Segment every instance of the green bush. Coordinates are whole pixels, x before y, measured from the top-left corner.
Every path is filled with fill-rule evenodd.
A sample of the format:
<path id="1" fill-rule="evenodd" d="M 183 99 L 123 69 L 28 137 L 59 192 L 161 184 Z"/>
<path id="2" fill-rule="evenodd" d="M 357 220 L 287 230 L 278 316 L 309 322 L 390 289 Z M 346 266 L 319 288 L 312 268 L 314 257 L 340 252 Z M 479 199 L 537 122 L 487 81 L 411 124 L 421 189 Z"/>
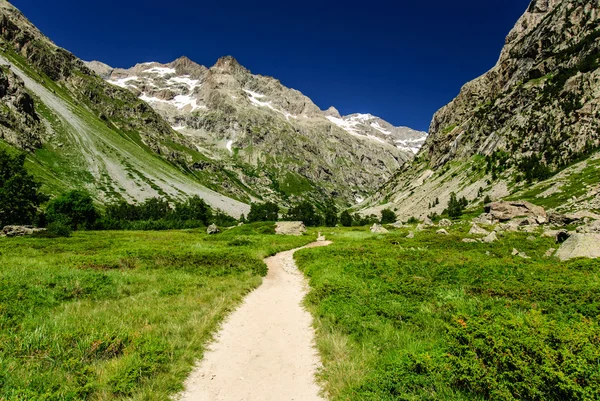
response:
<path id="1" fill-rule="evenodd" d="M 247 218 L 248 222 L 266 222 L 270 221 L 274 222 L 278 221 L 279 217 L 279 213 L 280 209 L 279 206 L 271 202 L 267 202 L 262 204 L 256 203 L 252 203 L 250 211 Z"/>
<path id="2" fill-rule="evenodd" d="M 345 227 L 351 227 L 353 224 L 353 218 L 351 214 L 346 210 L 340 215 L 340 223 Z"/>
<path id="3" fill-rule="evenodd" d="M 73 230 L 82 229 L 88 229 L 93 228 L 98 217 L 98 213 L 91 197 L 87 192 L 75 190 L 64 194 L 52 200 L 48 205 L 46 212 L 48 223 L 61 222 L 70 226 Z"/>
<path id="4" fill-rule="evenodd" d="M 397 217 L 395 213 L 390 209 L 384 209 L 381 213 L 381 224 L 391 224 L 396 222 Z"/>
<path id="5" fill-rule="evenodd" d="M 72 233 L 72 227 L 65 221 L 58 220 L 49 224 L 46 231 L 49 236 L 54 237 L 70 237 Z"/>

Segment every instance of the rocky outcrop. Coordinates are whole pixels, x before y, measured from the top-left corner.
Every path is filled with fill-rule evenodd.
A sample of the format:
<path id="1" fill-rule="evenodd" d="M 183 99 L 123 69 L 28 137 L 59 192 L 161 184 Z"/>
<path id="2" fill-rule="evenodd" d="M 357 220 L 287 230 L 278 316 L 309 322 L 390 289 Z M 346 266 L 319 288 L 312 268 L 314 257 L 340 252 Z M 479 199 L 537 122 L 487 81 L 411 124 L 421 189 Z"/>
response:
<path id="1" fill-rule="evenodd" d="M 278 235 L 301 236 L 305 234 L 307 230 L 303 222 L 277 222 L 275 228 L 275 233 Z"/>
<path id="2" fill-rule="evenodd" d="M 17 237 L 22 236 L 31 235 L 37 232 L 42 232 L 46 230 L 44 229 L 37 228 L 30 226 L 5 226 L 0 233 L 0 236 L 11 237 Z"/>
<path id="3" fill-rule="evenodd" d="M 212 224 L 207 227 L 207 234 L 209 235 L 213 235 L 218 234 L 222 231 L 214 224 Z"/>
<path id="4" fill-rule="evenodd" d="M 375 234 L 385 234 L 389 233 L 389 231 L 379 224 L 374 224 L 370 229 L 371 232 Z"/>
<path id="5" fill-rule="evenodd" d="M 544 208 L 525 201 L 501 201 L 499 202 L 495 202 L 485 206 L 484 210 L 488 214 L 492 221 L 505 222 L 520 217 L 529 217 L 533 219 L 535 223 L 540 224 L 546 223 L 548 221 L 548 217 Z"/>
<path id="6" fill-rule="evenodd" d="M 555 256 L 564 261 L 576 258 L 600 258 L 600 234 L 574 234 L 561 245 Z"/>

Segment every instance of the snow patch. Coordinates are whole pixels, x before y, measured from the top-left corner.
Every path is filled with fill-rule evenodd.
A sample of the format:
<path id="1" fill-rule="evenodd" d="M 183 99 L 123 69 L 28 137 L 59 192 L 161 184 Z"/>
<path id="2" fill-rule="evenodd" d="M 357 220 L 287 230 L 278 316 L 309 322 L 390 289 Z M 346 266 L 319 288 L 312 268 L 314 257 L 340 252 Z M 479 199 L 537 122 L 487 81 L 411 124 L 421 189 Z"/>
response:
<path id="1" fill-rule="evenodd" d="M 250 95 L 249 101 L 256 106 L 261 107 L 266 107 L 285 116 L 288 121 L 291 118 L 297 119 L 298 117 L 287 112 L 282 111 L 274 107 L 271 102 L 264 102 L 257 99 L 265 98 L 265 95 L 261 94 L 248 90 L 243 90 Z"/>
<path id="2" fill-rule="evenodd" d="M 197 87 L 200 81 L 192 79 L 188 76 L 183 76 L 181 77 L 173 77 L 168 80 L 169 85 L 170 84 L 183 84 L 188 85 L 191 91 L 192 90 Z"/>
<path id="3" fill-rule="evenodd" d="M 371 122 L 371 127 L 384 134 L 385 135 L 391 135 L 392 133 L 392 132 L 385 129 L 378 123 L 380 122 L 373 122 L 372 124 Z"/>
<path id="4" fill-rule="evenodd" d="M 108 80 L 107 82 L 113 85 L 118 86 L 123 88 L 127 88 L 129 86 L 128 82 L 138 80 L 138 76 L 131 76 L 133 77 L 128 77 L 115 80 Z"/>
<path id="5" fill-rule="evenodd" d="M 172 126 L 172 129 L 178 131 L 185 129 L 186 127 L 182 125 L 177 125 L 179 126 Z"/>
<path id="6" fill-rule="evenodd" d="M 226 145 L 227 150 L 232 154 L 233 154 L 233 148 L 232 148 L 234 140 L 233 142 L 233 140 L 229 140 Z"/>
<path id="7" fill-rule="evenodd" d="M 165 76 L 171 74 L 175 74 L 176 72 L 177 71 L 173 68 L 161 67 L 155 67 L 142 71 L 145 73 L 150 73 L 157 74 L 161 76 Z"/>
<path id="8" fill-rule="evenodd" d="M 143 93 L 140 99 L 149 103 L 159 103 L 168 104 L 173 106 L 180 110 L 184 110 L 191 112 L 201 109 L 207 109 L 207 107 L 203 105 L 198 105 L 197 100 L 191 96 L 187 95 L 180 95 L 176 96 L 173 100 L 165 100 L 154 97 L 150 97 Z"/>

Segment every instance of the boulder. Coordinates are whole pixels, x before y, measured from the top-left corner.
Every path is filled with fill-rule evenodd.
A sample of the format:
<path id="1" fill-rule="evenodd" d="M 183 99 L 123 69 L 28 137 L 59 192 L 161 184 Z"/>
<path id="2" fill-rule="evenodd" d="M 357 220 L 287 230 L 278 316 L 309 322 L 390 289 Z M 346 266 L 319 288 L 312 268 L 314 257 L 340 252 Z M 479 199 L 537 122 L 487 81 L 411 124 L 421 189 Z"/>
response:
<path id="1" fill-rule="evenodd" d="M 408 239 L 412 239 L 415 238 L 414 232 L 410 232 L 407 236 L 406 238 Z"/>
<path id="2" fill-rule="evenodd" d="M 553 256 L 556 251 L 556 249 L 555 248 L 551 248 L 545 253 L 544 257 L 547 258 L 549 258 Z"/>
<path id="3" fill-rule="evenodd" d="M 440 229 L 439 231 L 438 229 L 436 233 L 442 235 L 449 235 L 449 233 L 444 229 Z"/>
<path id="4" fill-rule="evenodd" d="M 276 224 L 275 231 L 277 235 L 301 236 L 306 233 L 307 229 L 303 222 L 299 221 L 294 222 L 277 222 Z"/>
<path id="5" fill-rule="evenodd" d="M 325 236 L 320 232 L 318 234 L 317 242 L 325 242 L 326 240 Z"/>
<path id="6" fill-rule="evenodd" d="M 492 232 L 487 236 L 482 239 L 482 241 L 486 243 L 490 243 L 494 242 L 498 240 L 498 238 L 495 232 Z"/>
<path id="7" fill-rule="evenodd" d="M 479 216 L 473 219 L 472 218 L 472 222 L 476 224 L 493 225 L 495 222 L 492 214 L 486 213 L 484 213 Z"/>
<path id="8" fill-rule="evenodd" d="M 477 243 L 478 241 L 474 239 L 469 238 L 465 238 L 461 241 L 464 243 Z"/>
<path id="9" fill-rule="evenodd" d="M 215 224 L 211 224 L 207 229 L 207 233 L 208 235 L 212 235 L 220 233 L 221 231 Z"/>
<path id="10" fill-rule="evenodd" d="M 374 224 L 370 229 L 371 232 L 377 234 L 385 234 L 389 233 L 389 231 L 379 224 Z"/>
<path id="11" fill-rule="evenodd" d="M 30 235 L 38 231 L 43 231 L 43 229 L 37 229 L 30 226 L 16 226 L 10 225 L 12 226 L 5 226 L 2 231 L 2 236 L 11 237 Z"/>
<path id="12" fill-rule="evenodd" d="M 438 226 L 443 227 L 449 227 L 453 225 L 452 221 L 451 221 L 448 219 L 443 219 L 439 221 Z"/>
<path id="13" fill-rule="evenodd" d="M 428 217 L 426 217 L 423 221 L 423 226 L 428 227 L 434 226 L 434 224 L 432 220 Z"/>
<path id="14" fill-rule="evenodd" d="M 536 237 L 534 236 L 528 236 L 527 239 L 527 241 L 534 242 L 536 241 Z"/>
<path id="15" fill-rule="evenodd" d="M 394 223 L 393 222 L 392 227 L 397 228 L 398 228 L 398 229 L 403 227 L 405 225 L 400 221 L 398 221 Z"/>
<path id="16" fill-rule="evenodd" d="M 476 224 L 473 224 L 469 232 L 470 235 L 482 235 L 486 236 L 490 234 L 488 231 L 480 227 Z"/>
<path id="17" fill-rule="evenodd" d="M 484 210 L 488 214 L 490 214 L 493 219 L 498 221 L 503 222 L 519 217 L 529 217 L 534 219 L 539 224 L 544 224 L 548 222 L 548 216 L 544 208 L 535 205 L 526 201 L 499 201 L 486 205 Z"/>
<path id="18" fill-rule="evenodd" d="M 563 243 L 557 252 L 555 256 L 564 261 L 576 258 L 600 258 L 600 234 L 591 233 L 583 234 L 574 234 Z"/>

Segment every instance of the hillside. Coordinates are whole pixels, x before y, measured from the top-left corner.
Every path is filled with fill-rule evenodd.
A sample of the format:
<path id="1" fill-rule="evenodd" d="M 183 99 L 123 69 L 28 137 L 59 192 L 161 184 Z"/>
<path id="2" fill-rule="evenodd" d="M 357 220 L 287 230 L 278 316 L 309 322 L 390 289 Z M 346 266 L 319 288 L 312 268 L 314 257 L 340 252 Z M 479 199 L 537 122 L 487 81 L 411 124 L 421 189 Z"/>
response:
<path id="1" fill-rule="evenodd" d="M 193 144 L 194 149 L 208 156 L 213 161 L 194 166 L 198 169 L 213 171 L 225 169 L 234 173 L 237 178 L 261 197 L 290 203 L 311 193 L 318 198 L 333 196 L 350 204 L 362 199 L 388 180 L 396 170 L 413 157 L 425 140 L 426 134 L 404 127 L 395 127 L 380 118 L 367 114 L 356 114 L 342 117 L 335 108 L 323 111 L 299 91 L 287 88 L 274 78 L 253 74 L 231 57 L 222 57 L 210 68 L 200 65 L 184 56 L 168 64 L 152 62 L 139 64 L 129 69 L 114 68 L 96 61 L 86 64 L 113 85 L 127 89 L 151 106 L 168 121 L 171 126 Z"/>
<path id="2" fill-rule="evenodd" d="M 522 197 L 562 210 L 600 207 L 599 192 L 598 156 L 597 151 L 600 145 L 600 83 L 599 56 L 600 52 L 599 5 L 597 1 L 561 0 L 535 0 L 508 35 L 497 64 L 487 73 L 464 86 L 457 98 L 436 113 L 430 126 L 430 135 L 415 161 L 378 190 L 377 194 L 365 203 L 365 213 L 376 212 L 386 207 L 396 208 L 402 217 L 440 213 L 446 207 L 451 191 L 464 196 L 473 204 L 481 202 L 486 194 L 495 199 L 511 196 Z"/>

